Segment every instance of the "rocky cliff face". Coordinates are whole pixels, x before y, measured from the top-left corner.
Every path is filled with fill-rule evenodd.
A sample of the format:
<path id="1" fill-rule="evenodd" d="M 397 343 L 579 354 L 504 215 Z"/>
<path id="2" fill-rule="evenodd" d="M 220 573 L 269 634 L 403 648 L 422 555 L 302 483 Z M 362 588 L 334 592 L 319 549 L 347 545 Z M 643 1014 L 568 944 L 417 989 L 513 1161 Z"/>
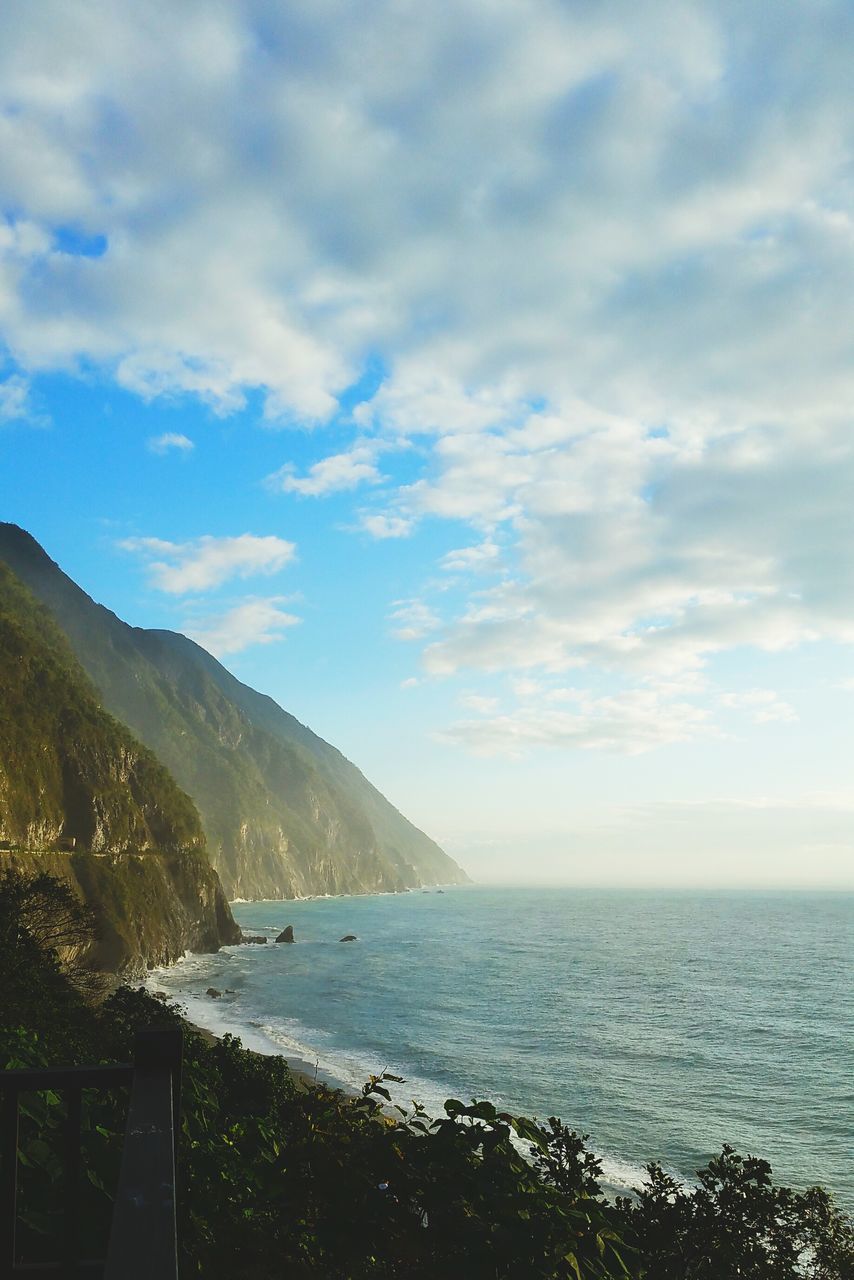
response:
<path id="1" fill-rule="evenodd" d="M 69 880 L 99 914 L 102 935 L 91 961 L 121 972 L 175 959 L 186 948 L 208 950 L 240 938 L 218 880 L 206 857 L 204 835 L 195 807 L 154 755 L 100 707 L 96 694 L 52 618 L 4 564 L 0 563 L 0 843 L 0 865 L 47 869 Z"/>
<path id="2" fill-rule="evenodd" d="M 45 872 L 68 882 L 83 901 L 95 908 L 99 936 L 83 960 L 92 967 L 127 977 L 139 976 L 151 967 L 173 963 L 187 951 L 212 952 L 224 945 L 240 941 L 241 933 L 233 918 L 216 874 L 202 853 L 158 854 L 61 852 L 18 849 L 0 852 L 0 876 L 4 871 Z"/>
<path id="3" fill-rule="evenodd" d="M 51 611 L 96 687 L 104 706 L 153 750 L 198 807 L 212 860 L 230 897 L 288 897 L 309 894 L 399 890 L 427 883 L 461 883 L 468 877 L 432 840 L 406 820 L 341 753 L 264 696 L 240 683 L 206 652 L 185 637 L 172 633 L 131 628 L 93 601 L 57 567 L 27 533 L 11 525 L 0 525 L 0 556 Z"/>

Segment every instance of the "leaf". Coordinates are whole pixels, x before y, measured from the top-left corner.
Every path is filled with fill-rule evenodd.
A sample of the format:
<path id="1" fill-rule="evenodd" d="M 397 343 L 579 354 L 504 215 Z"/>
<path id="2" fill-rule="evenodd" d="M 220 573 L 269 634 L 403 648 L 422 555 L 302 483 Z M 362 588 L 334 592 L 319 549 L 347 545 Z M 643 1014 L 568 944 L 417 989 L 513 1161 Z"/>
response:
<path id="1" fill-rule="evenodd" d="M 494 1122 L 497 1116 L 496 1108 L 490 1101 L 477 1101 L 473 1100 L 471 1106 L 466 1109 L 466 1113 L 473 1118 L 481 1119 L 490 1122 Z"/>
<path id="2" fill-rule="evenodd" d="M 511 1117 L 511 1124 L 513 1129 L 519 1137 L 531 1143 L 544 1152 L 548 1152 L 549 1148 L 547 1136 L 536 1122 L 524 1117 Z"/>
<path id="3" fill-rule="evenodd" d="M 583 1280 L 577 1257 L 574 1252 L 569 1252 L 564 1255 L 565 1261 L 567 1261 L 572 1268 L 578 1280 Z"/>

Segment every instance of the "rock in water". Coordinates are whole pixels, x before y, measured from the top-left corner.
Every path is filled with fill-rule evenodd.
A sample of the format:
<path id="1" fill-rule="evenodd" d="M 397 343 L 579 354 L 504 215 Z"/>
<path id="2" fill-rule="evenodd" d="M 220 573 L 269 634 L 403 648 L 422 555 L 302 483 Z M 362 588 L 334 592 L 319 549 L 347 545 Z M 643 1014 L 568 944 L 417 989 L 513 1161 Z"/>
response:
<path id="1" fill-rule="evenodd" d="M 217 989 L 213 987 L 209 987 L 206 992 L 207 995 L 212 998 L 221 998 L 222 992 Z"/>
<path id="2" fill-rule="evenodd" d="M 275 940 L 278 943 L 295 943 L 293 926 L 288 924 Z"/>
<path id="3" fill-rule="evenodd" d="M 266 936 L 253 936 L 244 934 L 241 939 L 241 942 L 245 944 L 266 944 L 268 940 Z"/>
<path id="4" fill-rule="evenodd" d="M 339 941 L 342 942 L 349 942 L 356 941 L 357 939 L 356 935 L 349 934 L 342 937 Z"/>

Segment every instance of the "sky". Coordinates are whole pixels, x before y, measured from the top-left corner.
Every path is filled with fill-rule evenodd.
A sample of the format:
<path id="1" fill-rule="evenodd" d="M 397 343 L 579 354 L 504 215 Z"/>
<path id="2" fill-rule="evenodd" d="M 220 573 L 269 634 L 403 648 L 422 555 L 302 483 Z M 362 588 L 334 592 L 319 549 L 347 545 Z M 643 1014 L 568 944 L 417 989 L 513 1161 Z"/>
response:
<path id="1" fill-rule="evenodd" d="M 130 623 L 182 630 L 341 749 L 409 816 L 482 880 L 621 884 L 854 886 L 854 176 L 854 9 L 849 0 L 600 0 L 447 0 L 435 7 L 410 0 L 181 0 L 6 1 L 0 12 L 0 516 L 26 527 L 77 582 Z"/>

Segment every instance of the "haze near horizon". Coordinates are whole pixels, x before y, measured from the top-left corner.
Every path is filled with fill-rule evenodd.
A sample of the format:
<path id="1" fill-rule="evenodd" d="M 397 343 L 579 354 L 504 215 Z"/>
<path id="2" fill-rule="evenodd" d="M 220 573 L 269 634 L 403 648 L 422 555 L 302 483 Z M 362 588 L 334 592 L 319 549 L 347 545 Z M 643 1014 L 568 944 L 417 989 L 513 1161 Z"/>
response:
<path id="1" fill-rule="evenodd" d="M 86 591 L 134 625 L 182 630 L 336 746 L 478 880 L 619 884 L 854 886 L 854 540 L 852 536 L 854 263 L 850 4 L 693 3 L 636 5 L 453 0 L 437 9 L 391 4 L 152 3 L 136 11 L 110 0 L 79 7 L 12 0 L 0 16 L 0 515 L 27 528 Z"/>

